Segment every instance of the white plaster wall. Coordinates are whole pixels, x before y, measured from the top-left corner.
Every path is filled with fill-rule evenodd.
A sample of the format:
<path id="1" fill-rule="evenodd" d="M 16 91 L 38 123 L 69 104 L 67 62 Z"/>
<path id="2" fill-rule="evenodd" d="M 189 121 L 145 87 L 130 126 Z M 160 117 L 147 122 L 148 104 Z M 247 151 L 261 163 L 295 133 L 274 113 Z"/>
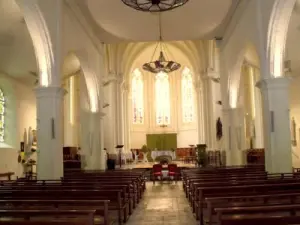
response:
<path id="1" fill-rule="evenodd" d="M 3 144 L 0 143 L 0 149 L 1 153 L 0 160 L 0 173 L 10 171 L 15 172 L 16 176 L 21 176 L 23 171 L 21 164 L 17 163 L 18 152 L 20 149 L 20 142 L 23 141 L 24 128 L 28 129 L 30 125 L 34 130 L 36 127 L 36 101 L 35 94 L 31 87 L 29 87 L 16 80 L 15 80 L 8 76 L 0 73 L 0 87 L 3 91 L 7 100 L 6 111 L 5 145 L 6 144 L 12 147 L 11 148 L 3 147 Z"/>

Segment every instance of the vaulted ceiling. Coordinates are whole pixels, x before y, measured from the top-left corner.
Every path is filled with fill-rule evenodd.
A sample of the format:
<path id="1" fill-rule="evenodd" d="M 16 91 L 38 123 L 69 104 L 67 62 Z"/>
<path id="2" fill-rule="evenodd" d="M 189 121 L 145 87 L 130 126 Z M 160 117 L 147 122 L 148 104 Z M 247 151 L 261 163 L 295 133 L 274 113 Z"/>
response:
<path id="1" fill-rule="evenodd" d="M 206 38 L 207 39 L 213 38 L 216 34 L 217 29 L 223 22 L 232 6 L 232 0 L 190 0 L 185 5 L 174 10 L 162 13 L 162 31 L 164 40 L 193 40 Z M 121 0 L 87 0 L 87 5 L 94 19 L 100 27 L 117 37 L 127 40 L 136 41 L 151 41 L 159 39 L 159 18 L 158 14 L 137 11 L 123 4 Z"/>
<path id="2" fill-rule="evenodd" d="M 162 31 L 163 39 L 169 41 L 180 40 L 212 39 L 217 36 L 222 36 L 227 24 L 236 8 L 240 0 L 190 0 L 183 6 L 173 10 L 162 13 Z M 135 41 L 151 41 L 158 40 L 159 36 L 159 18 L 158 14 L 137 11 L 123 4 L 121 0 L 89 0 L 81 1 L 81 8 L 84 12 L 87 18 L 92 18 L 98 27 L 98 32 L 103 33 L 103 30 L 120 40 Z M 101 40 L 105 42 L 117 41 L 109 36 Z"/>
<path id="3" fill-rule="evenodd" d="M 108 43 L 118 43 L 126 41 L 153 41 L 157 40 L 159 36 L 158 27 L 158 15 L 136 11 L 126 6 L 119 0 L 65 0 L 66 7 L 70 7 L 70 4 L 76 4 L 90 27 L 101 42 Z M 227 24 L 239 1 L 240 0 L 190 0 L 185 6 L 169 12 L 162 13 L 162 31 L 164 40 L 179 40 L 204 39 L 210 39 L 216 36 L 222 36 Z M 0 0 L 0 20 L 5 22 L 0 23 L 0 72 L 5 73 L 18 79 L 22 78 L 31 79 L 33 82 L 35 78 L 31 72 L 37 72 L 37 64 L 33 44 L 21 11 L 14 0 Z M 79 65 L 75 58 L 72 55 L 67 57 L 63 74 L 68 74 L 78 69 Z"/>

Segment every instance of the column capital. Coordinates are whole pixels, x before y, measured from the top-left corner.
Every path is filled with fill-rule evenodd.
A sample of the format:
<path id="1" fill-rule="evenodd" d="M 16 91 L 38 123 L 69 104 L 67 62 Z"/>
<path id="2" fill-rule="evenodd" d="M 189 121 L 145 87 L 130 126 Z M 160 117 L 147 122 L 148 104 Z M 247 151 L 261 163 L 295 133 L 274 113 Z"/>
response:
<path id="1" fill-rule="evenodd" d="M 63 88 L 59 87 L 55 87 L 51 86 L 49 87 L 39 87 L 35 88 L 35 90 L 37 98 L 52 97 L 62 97 L 68 92 Z"/>
<path id="2" fill-rule="evenodd" d="M 261 80 L 256 83 L 256 87 L 260 88 L 261 90 L 278 89 L 287 89 L 289 87 L 291 79 L 286 77 L 278 77 L 280 78 L 265 79 Z"/>

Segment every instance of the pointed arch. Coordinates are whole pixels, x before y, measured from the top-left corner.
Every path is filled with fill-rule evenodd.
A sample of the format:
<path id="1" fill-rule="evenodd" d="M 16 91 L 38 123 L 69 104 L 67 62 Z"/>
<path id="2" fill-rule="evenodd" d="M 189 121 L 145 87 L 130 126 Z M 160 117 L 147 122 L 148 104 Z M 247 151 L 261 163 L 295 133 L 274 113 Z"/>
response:
<path id="1" fill-rule="evenodd" d="M 296 0 L 284 0 L 286 1 L 279 0 L 275 0 L 271 16 L 269 23 L 267 38 L 267 56 L 269 60 L 270 70 L 271 75 L 276 78 L 277 77 L 283 76 L 285 47 L 286 47 L 286 41 L 289 24 Z"/>

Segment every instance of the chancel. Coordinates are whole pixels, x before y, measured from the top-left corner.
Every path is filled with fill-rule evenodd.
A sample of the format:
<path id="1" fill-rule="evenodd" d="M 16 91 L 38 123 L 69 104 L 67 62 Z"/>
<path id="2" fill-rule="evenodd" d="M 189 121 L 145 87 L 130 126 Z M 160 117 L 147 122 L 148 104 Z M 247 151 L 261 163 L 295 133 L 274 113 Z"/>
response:
<path id="1" fill-rule="evenodd" d="M 300 44 L 300 0 L 89 0 L 0 0 L 0 47 L 0 223 L 33 225 L 37 223 L 50 225 L 63 223 L 114 225 L 153 225 L 182 224 L 195 225 L 300 224 L 299 207 L 300 169 L 300 88 Z"/>

